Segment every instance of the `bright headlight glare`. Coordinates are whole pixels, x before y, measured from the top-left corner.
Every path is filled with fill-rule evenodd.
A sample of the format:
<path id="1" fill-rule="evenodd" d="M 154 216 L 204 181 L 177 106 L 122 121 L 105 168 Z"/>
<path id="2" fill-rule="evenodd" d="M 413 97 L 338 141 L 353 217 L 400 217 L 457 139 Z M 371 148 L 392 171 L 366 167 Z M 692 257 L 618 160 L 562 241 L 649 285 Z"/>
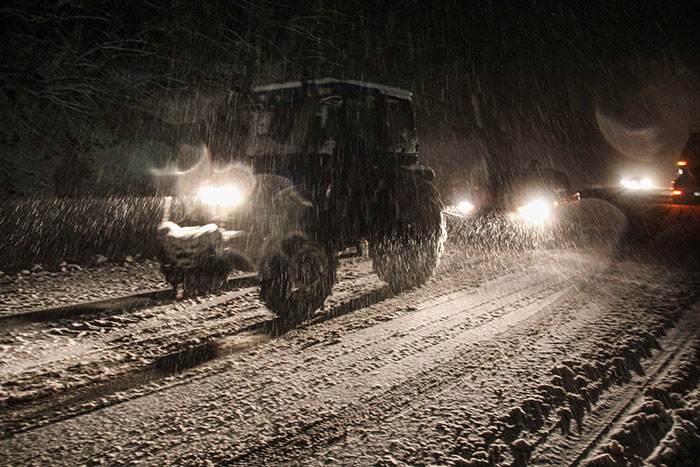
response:
<path id="1" fill-rule="evenodd" d="M 640 179 L 637 177 L 633 177 L 629 179 L 621 179 L 621 185 L 629 189 L 644 189 L 652 187 L 652 181 L 648 178 L 644 178 Z"/>
<path id="2" fill-rule="evenodd" d="M 234 186 L 205 186 L 200 188 L 199 196 L 203 204 L 213 206 L 222 206 L 231 207 L 239 204 L 242 200 L 242 196 L 240 190 Z"/>
<path id="3" fill-rule="evenodd" d="M 469 213 L 474 210 L 474 205 L 468 201 L 462 201 L 457 205 L 457 209 L 461 212 L 465 214 Z"/>
<path id="4" fill-rule="evenodd" d="M 517 209 L 520 216 L 529 221 L 535 223 L 542 223 L 549 217 L 551 209 L 550 208 L 550 204 L 541 200 L 537 200 Z"/>

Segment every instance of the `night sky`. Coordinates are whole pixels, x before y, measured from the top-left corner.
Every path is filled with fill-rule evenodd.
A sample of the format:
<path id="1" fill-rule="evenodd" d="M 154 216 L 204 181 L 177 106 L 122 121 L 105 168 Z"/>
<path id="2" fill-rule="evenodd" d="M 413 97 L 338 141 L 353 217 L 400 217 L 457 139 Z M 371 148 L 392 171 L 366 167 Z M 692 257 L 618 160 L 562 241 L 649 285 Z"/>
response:
<path id="1" fill-rule="evenodd" d="M 425 161 L 456 184 L 486 166 L 496 167 L 538 159 L 567 168 L 583 183 L 601 183 L 615 179 L 624 167 L 669 167 L 689 133 L 700 128 L 700 49 L 697 2 L 582 2 L 346 1 L 314 0 L 303 2 L 250 1 L 230 2 L 92 2 L 75 0 L 58 3 L 16 1 L 0 10 L 4 39 L 0 72 L 4 128 L 0 143 L 18 146 L 28 142 L 47 148 L 56 145 L 96 146 L 94 134 L 110 134 L 112 141 L 146 136 L 147 120 L 161 101 L 188 94 L 223 95 L 230 89 L 247 89 L 253 84 L 330 76 L 379 82 L 411 89 L 415 95 L 417 119 Z"/>

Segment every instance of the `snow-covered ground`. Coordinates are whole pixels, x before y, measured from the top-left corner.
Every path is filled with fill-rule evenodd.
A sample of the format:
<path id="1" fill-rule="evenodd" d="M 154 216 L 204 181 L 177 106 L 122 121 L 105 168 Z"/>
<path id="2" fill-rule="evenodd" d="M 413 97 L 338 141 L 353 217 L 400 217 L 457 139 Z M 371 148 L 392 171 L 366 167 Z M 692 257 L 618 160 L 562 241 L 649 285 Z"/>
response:
<path id="1" fill-rule="evenodd" d="M 8 322 L 0 332 L 0 465 L 90 465 L 94 464 L 197 465 L 642 465 L 695 465 L 700 446 L 698 385 L 700 269 L 697 256 L 671 250 L 618 248 L 614 232 L 606 232 L 609 241 L 513 249 L 473 248 L 454 237 L 434 278 L 421 288 L 394 295 L 372 272 L 370 260 L 360 257 L 342 261 L 335 291 L 314 319 L 290 330 L 280 329 L 250 287 L 205 297 L 165 301 L 136 309 L 33 323 Z M 163 285 L 155 264 L 139 262 L 126 265 L 28 275 L 3 285 L 2 306 L 16 313 L 69 300 L 89 299 Z"/>

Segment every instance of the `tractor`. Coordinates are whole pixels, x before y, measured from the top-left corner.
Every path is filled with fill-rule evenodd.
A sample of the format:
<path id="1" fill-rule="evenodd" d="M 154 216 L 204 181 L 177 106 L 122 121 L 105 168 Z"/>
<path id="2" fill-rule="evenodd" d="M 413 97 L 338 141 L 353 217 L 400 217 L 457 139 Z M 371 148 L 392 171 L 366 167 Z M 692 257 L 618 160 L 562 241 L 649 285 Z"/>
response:
<path id="1" fill-rule="evenodd" d="M 440 259 L 446 234 L 441 201 L 436 189 L 434 170 L 419 163 L 411 92 L 399 88 L 364 82 L 328 78 L 257 86 L 252 89 L 247 155 L 240 163 L 216 167 L 204 147 L 187 167 L 168 172 L 176 177 L 177 196 L 167 198 L 159 233 L 162 243 L 161 266 L 167 281 L 187 294 L 212 293 L 221 288 L 232 270 L 255 271 L 259 279 L 260 299 L 284 321 L 297 322 L 310 317 L 330 295 L 336 276 L 338 253 L 365 243 L 375 271 L 396 292 L 422 285 L 431 277 Z"/>

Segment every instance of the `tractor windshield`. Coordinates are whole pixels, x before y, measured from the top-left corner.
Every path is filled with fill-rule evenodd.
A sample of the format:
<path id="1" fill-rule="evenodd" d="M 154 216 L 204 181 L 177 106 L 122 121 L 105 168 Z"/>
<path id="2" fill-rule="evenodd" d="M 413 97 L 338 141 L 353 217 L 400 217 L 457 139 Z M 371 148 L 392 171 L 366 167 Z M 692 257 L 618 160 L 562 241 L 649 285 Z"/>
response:
<path id="1" fill-rule="evenodd" d="M 305 143 L 306 136 L 314 115 L 314 101 L 306 99 L 296 99 L 287 101 L 275 102 L 266 105 L 260 104 L 253 109 L 252 116 L 252 146 L 249 151 L 253 154 L 283 154 L 300 152 Z"/>
<path id="2" fill-rule="evenodd" d="M 347 96 L 331 95 L 325 97 L 307 98 L 273 102 L 257 106 L 253 111 L 253 122 L 251 146 L 248 151 L 252 155 L 261 154 L 324 153 L 332 153 L 337 146 L 354 135 L 361 138 L 366 148 L 376 151 L 380 146 L 375 97 L 371 96 Z"/>
<path id="3" fill-rule="evenodd" d="M 385 130 L 387 151 L 391 153 L 396 153 L 415 154 L 417 151 L 417 138 L 414 124 L 413 111 L 410 101 L 396 98 L 387 98 Z"/>
<path id="4" fill-rule="evenodd" d="M 417 141 L 411 104 L 410 100 L 389 97 L 385 99 L 368 93 L 353 93 L 345 95 L 334 94 L 330 95 L 277 100 L 268 99 L 254 108 L 252 114 L 252 135 L 249 155 L 276 155 L 310 153 L 331 154 L 339 147 L 358 144 L 367 153 L 379 153 L 382 149 L 390 153 L 413 154 L 417 153 Z"/>

